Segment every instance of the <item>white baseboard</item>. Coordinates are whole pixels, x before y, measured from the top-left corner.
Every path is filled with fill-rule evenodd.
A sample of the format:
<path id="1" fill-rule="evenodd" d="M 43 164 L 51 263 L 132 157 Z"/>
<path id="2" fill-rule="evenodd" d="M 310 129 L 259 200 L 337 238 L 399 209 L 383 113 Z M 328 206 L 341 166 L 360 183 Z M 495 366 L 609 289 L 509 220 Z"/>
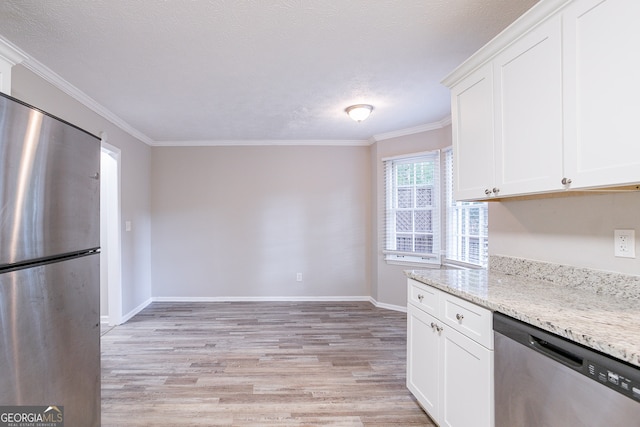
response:
<path id="1" fill-rule="evenodd" d="M 280 297 L 153 297 L 152 302 L 352 302 L 371 301 L 371 297 L 361 296 L 330 296 L 312 297 L 308 296 L 298 297 L 287 297 L 284 296 Z"/>
<path id="2" fill-rule="evenodd" d="M 401 306 L 384 303 L 379 302 L 377 301 L 372 297 L 370 297 L 370 302 L 375 306 L 378 308 L 381 308 L 394 311 L 402 312 L 406 313 L 407 311 L 407 307 L 405 306 Z"/>
<path id="3" fill-rule="evenodd" d="M 136 307 L 128 313 L 124 315 L 123 315 L 122 319 L 121 324 L 125 323 L 153 302 L 153 298 L 149 298 L 149 299 L 142 303 L 138 306 Z"/>

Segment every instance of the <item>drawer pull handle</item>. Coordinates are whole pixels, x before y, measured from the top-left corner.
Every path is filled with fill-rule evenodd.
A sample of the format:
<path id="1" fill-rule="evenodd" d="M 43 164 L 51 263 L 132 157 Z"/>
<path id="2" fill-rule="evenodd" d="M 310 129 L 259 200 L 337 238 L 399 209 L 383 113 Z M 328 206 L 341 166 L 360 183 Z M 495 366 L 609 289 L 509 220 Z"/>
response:
<path id="1" fill-rule="evenodd" d="M 456 319 L 459 321 L 462 321 L 464 317 L 464 315 L 462 314 L 457 313 L 456 315 Z"/>
<path id="2" fill-rule="evenodd" d="M 424 297 L 422 294 L 418 294 L 417 298 L 421 303 Z"/>

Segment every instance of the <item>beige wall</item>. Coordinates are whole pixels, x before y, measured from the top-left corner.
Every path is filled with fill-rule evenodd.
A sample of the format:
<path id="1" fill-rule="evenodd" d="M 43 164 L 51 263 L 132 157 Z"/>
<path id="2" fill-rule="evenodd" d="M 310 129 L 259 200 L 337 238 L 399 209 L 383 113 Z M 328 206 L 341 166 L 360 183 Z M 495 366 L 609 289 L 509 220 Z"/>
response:
<path id="1" fill-rule="evenodd" d="M 640 239 L 640 192 L 625 194 L 592 195 L 522 201 L 515 201 L 489 204 L 489 252 L 493 255 L 505 255 L 607 271 L 638 275 L 640 271 L 640 246 L 636 241 L 636 259 L 619 258 L 614 257 L 613 232 L 616 228 L 636 230 L 637 239 Z"/>
<path id="2" fill-rule="evenodd" d="M 152 260 L 153 294 L 157 297 L 352 297 L 370 296 L 370 265 L 368 256 L 370 221 L 370 190 L 369 147 L 269 146 L 245 146 L 241 147 L 154 147 L 152 151 Z M 296 282 L 296 273 L 303 273 L 303 282 Z"/>
<path id="3" fill-rule="evenodd" d="M 373 266 L 372 285 L 372 295 L 378 302 L 391 305 L 405 307 L 407 299 L 406 278 L 402 271 L 418 267 L 392 265 L 385 262 L 382 255 L 383 245 L 384 197 L 384 177 L 382 159 L 387 157 L 445 148 L 451 145 L 451 125 L 441 129 L 379 141 L 371 147 L 371 168 L 375 173 L 372 177 L 372 189 L 373 199 L 371 207 L 373 220 L 371 231 L 372 238 L 371 261 Z"/>
<path id="4" fill-rule="evenodd" d="M 104 131 L 108 133 L 108 143 L 121 149 L 121 212 L 123 225 L 125 220 L 132 221 L 132 232 L 122 232 L 122 313 L 126 314 L 151 298 L 150 261 L 149 243 L 150 239 L 150 206 L 149 202 L 150 184 L 150 147 L 134 138 L 55 87 L 34 74 L 22 66 L 15 66 L 12 70 L 12 96 L 24 101 L 80 127 L 98 136 Z"/>

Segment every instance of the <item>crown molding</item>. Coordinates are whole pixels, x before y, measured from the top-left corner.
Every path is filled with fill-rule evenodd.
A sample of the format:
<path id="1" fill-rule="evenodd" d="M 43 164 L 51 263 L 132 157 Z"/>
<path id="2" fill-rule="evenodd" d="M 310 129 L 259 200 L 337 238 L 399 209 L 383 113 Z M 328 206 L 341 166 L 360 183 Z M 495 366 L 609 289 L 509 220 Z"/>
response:
<path id="1" fill-rule="evenodd" d="M 366 140 L 208 140 L 174 141 L 155 141 L 135 128 L 82 91 L 68 82 L 52 70 L 32 57 L 10 42 L 0 36 L 0 56 L 5 58 L 14 65 L 20 64 L 54 86 L 133 137 L 152 147 L 221 146 L 368 146 L 382 140 L 440 129 L 451 124 L 451 116 L 447 117 L 437 122 L 427 124 L 386 133 L 377 134 Z"/>
<path id="2" fill-rule="evenodd" d="M 205 146 L 366 146 L 370 145 L 369 140 L 195 140 L 191 141 L 154 141 L 151 145 L 155 147 Z"/>
<path id="3" fill-rule="evenodd" d="M 21 63 L 27 59 L 27 56 L 20 50 L 9 42 L 0 37 L 0 58 L 1 58 L 8 62 L 13 66 Z"/>
<path id="4" fill-rule="evenodd" d="M 180 141 L 154 141 L 149 145 L 160 147 L 201 146 L 368 146 L 383 140 L 425 132 L 441 129 L 453 123 L 450 115 L 439 121 L 414 127 L 399 130 L 375 135 L 366 140 L 202 140 Z"/>
<path id="5" fill-rule="evenodd" d="M 451 118 L 452 117 L 448 116 L 437 122 L 430 123 L 418 126 L 380 134 L 376 134 L 370 139 L 370 143 L 374 143 L 380 141 L 403 136 L 411 135 L 423 132 L 431 131 L 441 129 L 451 124 Z"/>
<path id="6" fill-rule="evenodd" d="M 130 125 L 125 121 L 103 106 L 85 93 L 68 82 L 52 70 L 46 66 L 30 56 L 19 48 L 0 36 L 0 56 L 4 53 L 6 49 L 14 52 L 15 57 L 21 58 L 21 61 L 17 62 L 40 77 L 104 118 L 118 127 L 130 135 L 149 145 L 155 142 L 150 138 Z"/>
<path id="7" fill-rule="evenodd" d="M 53 71 L 38 61 L 32 58 L 29 58 L 22 63 L 25 67 L 70 96 L 85 106 L 133 137 L 143 142 L 148 145 L 153 145 L 153 140 L 132 126 L 96 101 L 85 93 L 69 83 Z"/>
<path id="8" fill-rule="evenodd" d="M 451 115 L 448 115 L 448 116 L 440 120 L 442 121 L 438 122 L 440 123 L 442 128 L 446 127 L 447 126 L 452 125 L 452 119 Z"/>

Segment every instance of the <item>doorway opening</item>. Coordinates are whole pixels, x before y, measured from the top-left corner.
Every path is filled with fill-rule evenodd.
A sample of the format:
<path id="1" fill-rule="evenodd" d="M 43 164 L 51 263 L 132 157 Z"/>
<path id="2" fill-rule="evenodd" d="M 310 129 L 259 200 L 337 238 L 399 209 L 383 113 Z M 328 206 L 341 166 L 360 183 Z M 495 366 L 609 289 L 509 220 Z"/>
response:
<path id="1" fill-rule="evenodd" d="M 120 150 L 106 142 L 106 134 L 102 133 L 101 167 L 101 200 L 100 219 L 101 241 L 100 296 L 101 300 L 100 309 L 100 317 L 102 325 L 115 326 L 122 323 L 121 257 L 120 206 Z"/>

